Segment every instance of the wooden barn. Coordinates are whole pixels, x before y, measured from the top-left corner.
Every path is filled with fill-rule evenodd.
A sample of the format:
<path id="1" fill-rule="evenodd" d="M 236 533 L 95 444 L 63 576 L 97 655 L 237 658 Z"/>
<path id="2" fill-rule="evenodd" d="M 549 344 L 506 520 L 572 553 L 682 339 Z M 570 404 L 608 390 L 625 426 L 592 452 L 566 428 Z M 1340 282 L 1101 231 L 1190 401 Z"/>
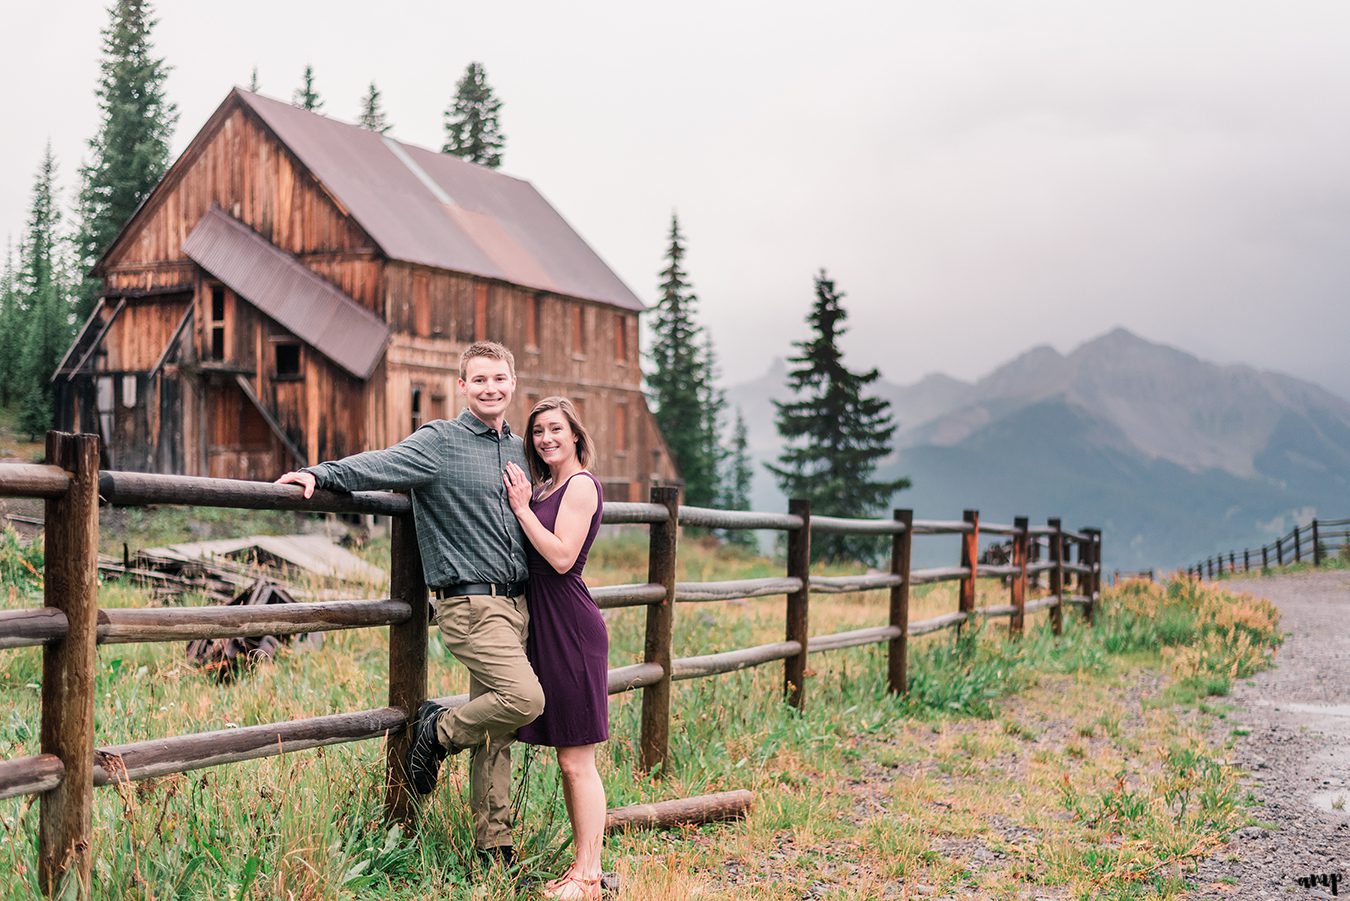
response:
<path id="1" fill-rule="evenodd" d="M 529 406 L 542 395 L 563 394 L 574 399 L 600 450 L 594 469 L 613 500 L 643 499 L 649 486 L 678 476 L 640 387 L 638 336 L 641 302 L 528 182 L 236 88 L 226 98 L 96 265 L 106 292 L 53 377 L 59 428 L 99 432 L 106 448 L 105 466 L 119 469 L 267 480 L 298 466 L 392 444 L 429 419 L 456 416 L 464 404 L 455 388 L 459 355 L 472 340 L 496 339 L 514 350 L 519 390 L 507 420 L 522 429 Z"/>

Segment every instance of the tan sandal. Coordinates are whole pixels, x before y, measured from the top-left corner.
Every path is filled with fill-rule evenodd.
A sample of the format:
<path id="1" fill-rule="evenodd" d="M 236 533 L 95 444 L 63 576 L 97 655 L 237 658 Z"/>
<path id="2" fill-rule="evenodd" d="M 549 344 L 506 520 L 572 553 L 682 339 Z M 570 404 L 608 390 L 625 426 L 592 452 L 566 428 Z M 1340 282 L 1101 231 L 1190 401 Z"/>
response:
<path id="1" fill-rule="evenodd" d="M 570 875 L 557 880 L 557 885 L 546 888 L 545 897 L 559 901 L 598 901 L 602 898 L 601 877 L 590 879 L 583 878 L 575 875 Z"/>

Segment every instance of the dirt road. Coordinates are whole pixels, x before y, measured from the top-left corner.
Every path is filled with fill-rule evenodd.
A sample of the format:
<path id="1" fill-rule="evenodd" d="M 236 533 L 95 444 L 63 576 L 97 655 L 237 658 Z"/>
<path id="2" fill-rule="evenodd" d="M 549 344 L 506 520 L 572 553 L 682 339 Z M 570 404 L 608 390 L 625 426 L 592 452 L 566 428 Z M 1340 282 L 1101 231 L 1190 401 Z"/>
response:
<path id="1" fill-rule="evenodd" d="M 1350 571 L 1308 573 L 1225 583 L 1226 587 L 1267 598 L 1279 607 L 1286 636 L 1275 667 L 1235 686 L 1232 699 L 1238 707 L 1220 727 L 1236 736 L 1235 763 L 1250 773 L 1247 783 L 1260 805 L 1252 811 L 1261 824 L 1238 831 L 1223 850 L 1201 866 L 1196 880 L 1201 889 L 1193 897 L 1254 899 L 1333 897 L 1332 874 L 1338 875 L 1334 896 L 1350 896 Z M 1328 878 L 1311 886 L 1299 882 L 1311 876 Z"/>

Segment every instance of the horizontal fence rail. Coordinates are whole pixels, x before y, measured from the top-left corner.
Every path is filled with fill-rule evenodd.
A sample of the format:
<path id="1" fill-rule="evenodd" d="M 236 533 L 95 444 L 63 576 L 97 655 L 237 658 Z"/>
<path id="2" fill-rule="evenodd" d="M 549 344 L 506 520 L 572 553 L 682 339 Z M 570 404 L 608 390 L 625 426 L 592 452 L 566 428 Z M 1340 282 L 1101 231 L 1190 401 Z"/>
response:
<path id="1" fill-rule="evenodd" d="M 412 829 L 416 809 L 402 769 L 410 713 L 426 698 L 429 606 L 409 499 L 398 493 L 315 491 L 309 499 L 294 485 L 97 470 L 96 438 L 50 433 L 47 464 L 0 465 L 0 495 L 46 499 L 45 607 L 0 611 L 0 649 L 41 645 L 45 659 L 41 754 L 0 762 L 0 797 L 40 795 L 39 880 L 51 893 L 71 869 L 89 886 L 92 788 L 341 743 L 382 738 L 386 744 L 386 816 Z M 1090 622 L 1101 586 L 1100 531 L 1067 531 L 1056 518 L 1034 527 L 1022 516 L 1010 524 L 982 523 L 973 509 L 958 520 L 917 520 L 909 510 L 896 510 L 891 518 L 855 519 L 813 514 L 806 501 L 793 501 L 787 514 L 679 506 L 676 488 L 653 488 L 651 503 L 606 503 L 601 519 L 605 524 L 646 526 L 650 533 L 647 582 L 591 588 L 600 608 L 646 607 L 645 659 L 608 670 L 609 694 L 642 691 L 640 765 L 650 771 L 667 760 L 672 683 L 782 662 L 785 699 L 797 708 L 806 705 L 807 655 L 874 644 L 887 645 L 888 688 L 906 692 L 908 640 L 984 619 L 1007 616 L 1012 635 L 1022 634 L 1026 614 L 1045 610 L 1057 635 L 1065 606 L 1080 606 Z M 277 605 L 164 608 L 99 608 L 97 601 L 97 501 L 118 505 L 182 505 L 388 515 L 392 520 L 390 597 Z M 389 705 L 384 707 L 99 747 L 93 741 L 93 661 L 97 644 L 289 635 L 361 628 L 389 628 Z M 676 604 L 786 597 L 785 640 L 691 657 L 674 657 L 671 645 Z M 774 530 L 787 533 L 787 567 L 782 576 L 699 582 L 677 581 L 678 526 L 725 530 Z M 810 572 L 811 535 L 870 535 L 891 543 L 888 571 L 826 576 Z M 887 591 L 889 623 L 825 635 L 809 635 L 809 595 Z M 947 581 L 958 582 L 959 610 L 915 622 L 908 616 L 911 587 Z M 912 568 L 912 538 L 919 535 L 956 535 L 961 540 L 960 566 Z M 1008 587 L 1008 603 L 975 607 L 975 581 L 999 577 Z M 980 556 L 981 535 L 1004 539 L 997 557 Z M 1026 597 L 1043 577 L 1048 580 L 1044 597 Z M 467 701 L 467 695 L 437 699 L 451 708 Z"/>
<path id="2" fill-rule="evenodd" d="M 1186 569 L 1187 576 L 1196 579 L 1211 579 L 1228 574 L 1279 567 L 1295 563 L 1309 562 L 1320 568 L 1330 555 L 1350 559 L 1350 519 L 1314 519 L 1304 525 L 1297 525 L 1270 543 L 1251 548 L 1236 549 L 1201 560 Z"/>

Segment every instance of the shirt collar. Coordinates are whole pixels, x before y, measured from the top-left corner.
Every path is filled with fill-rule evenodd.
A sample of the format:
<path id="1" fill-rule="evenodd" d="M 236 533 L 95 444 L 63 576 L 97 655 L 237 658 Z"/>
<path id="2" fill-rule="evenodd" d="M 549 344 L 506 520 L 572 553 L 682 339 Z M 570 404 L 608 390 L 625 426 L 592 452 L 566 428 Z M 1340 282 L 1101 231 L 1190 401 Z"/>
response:
<path id="1" fill-rule="evenodd" d="M 476 434 L 485 435 L 492 433 L 493 429 L 482 421 L 467 408 L 457 417 L 457 421 Z M 501 431 L 502 438 L 510 437 L 512 433 L 509 424 L 504 421 Z"/>

